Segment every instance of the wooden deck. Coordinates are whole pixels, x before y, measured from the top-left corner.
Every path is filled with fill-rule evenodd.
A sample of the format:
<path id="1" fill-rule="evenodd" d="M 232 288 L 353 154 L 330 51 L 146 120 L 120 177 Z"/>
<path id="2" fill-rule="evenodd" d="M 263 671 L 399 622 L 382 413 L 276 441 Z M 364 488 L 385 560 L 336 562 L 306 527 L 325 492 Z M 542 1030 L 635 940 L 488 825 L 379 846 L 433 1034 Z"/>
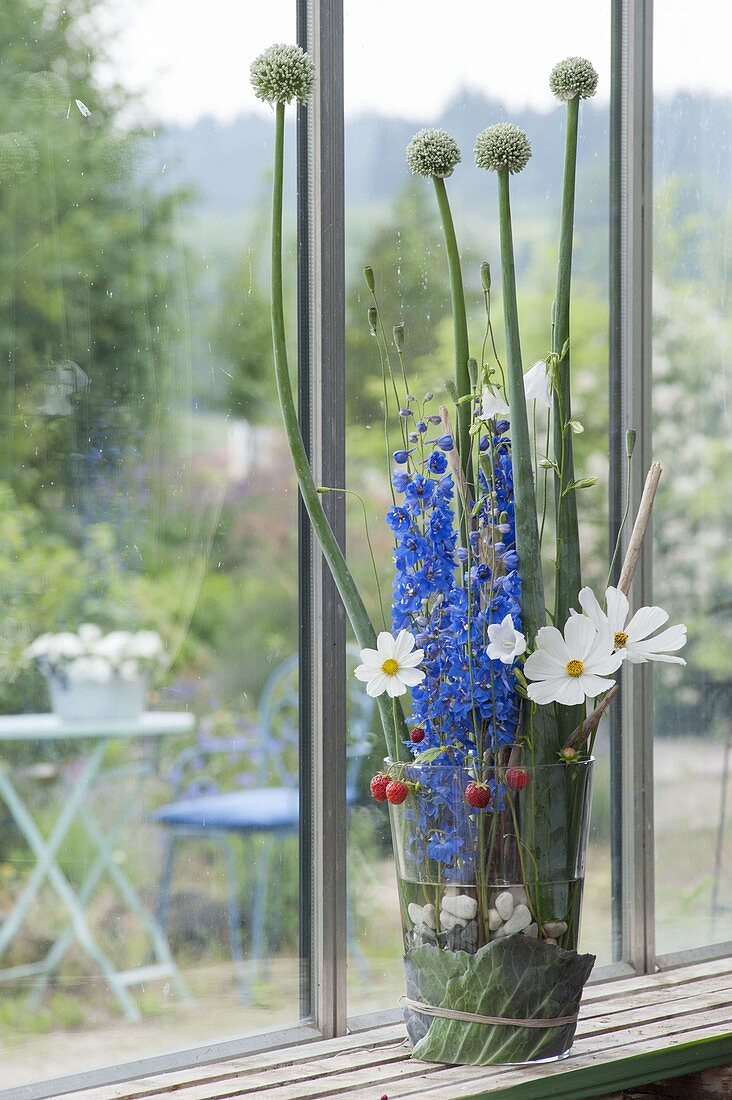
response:
<path id="1" fill-rule="evenodd" d="M 61 1100 L 240 1100 L 314 1100 L 333 1096 L 343 1100 L 395 1100 L 399 1097 L 424 1097 L 436 1100 L 583 1100 L 590 1097 L 607 1097 L 622 1090 L 732 1064 L 732 958 L 695 965 L 655 975 L 590 986 L 585 996 L 572 1055 L 563 1062 L 524 1068 L 449 1067 L 411 1060 L 406 1047 L 403 1026 L 383 1026 L 335 1040 L 316 1042 L 181 1071 L 169 1072 L 124 1084 L 67 1093 Z"/>

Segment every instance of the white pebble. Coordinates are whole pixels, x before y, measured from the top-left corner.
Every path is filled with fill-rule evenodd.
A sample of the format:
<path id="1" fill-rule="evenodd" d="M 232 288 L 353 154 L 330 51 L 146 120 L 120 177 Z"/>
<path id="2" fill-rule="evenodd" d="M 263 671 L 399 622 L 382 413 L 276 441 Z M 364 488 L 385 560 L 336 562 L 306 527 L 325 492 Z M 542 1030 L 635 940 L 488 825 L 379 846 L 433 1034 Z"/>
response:
<path id="1" fill-rule="evenodd" d="M 453 885 L 445 887 L 444 894 L 446 896 L 455 896 L 459 893 L 460 887 Z"/>
<path id="2" fill-rule="evenodd" d="M 501 917 L 495 908 L 489 908 L 488 915 L 488 926 L 490 931 L 497 931 L 501 926 L 503 922 Z"/>
<path id="3" fill-rule="evenodd" d="M 514 900 L 512 895 L 508 890 L 499 894 L 496 898 L 494 904 L 495 908 L 502 919 L 506 921 L 510 919 L 514 911 Z"/>
<path id="4" fill-rule="evenodd" d="M 549 937 L 546 937 L 543 942 L 550 945 L 557 946 L 557 940 L 553 938 Z"/>
<path id="5" fill-rule="evenodd" d="M 522 934 L 528 937 L 533 938 L 538 938 L 538 926 L 536 922 L 532 922 L 527 928 L 525 928 Z"/>
<path id="6" fill-rule="evenodd" d="M 566 922 L 562 921 L 550 921 L 544 923 L 544 929 L 546 937 L 558 939 L 561 936 L 566 933 L 568 926 Z"/>
<path id="7" fill-rule="evenodd" d="M 527 905 L 527 895 L 524 887 L 520 886 L 521 887 L 512 887 L 511 892 L 515 905 L 523 904 Z"/>
<path id="8" fill-rule="evenodd" d="M 413 902 L 408 904 L 408 913 L 410 918 L 415 925 L 424 924 L 433 930 L 436 929 L 435 909 L 433 904 L 429 903 L 423 906 Z"/>
<path id="9" fill-rule="evenodd" d="M 478 905 L 476 900 L 467 895 L 464 894 L 460 895 L 443 897 L 442 906 L 442 911 L 449 913 L 454 916 L 471 920 L 476 916 Z"/>
<path id="10" fill-rule="evenodd" d="M 463 928 L 467 925 L 468 921 L 443 910 L 440 915 L 440 923 L 442 930 L 449 931 L 457 926 Z"/>
<path id="11" fill-rule="evenodd" d="M 532 923 L 532 918 L 529 909 L 524 905 L 520 905 L 516 907 L 511 916 L 506 922 L 502 930 L 504 935 L 508 936 L 522 931 Z"/>

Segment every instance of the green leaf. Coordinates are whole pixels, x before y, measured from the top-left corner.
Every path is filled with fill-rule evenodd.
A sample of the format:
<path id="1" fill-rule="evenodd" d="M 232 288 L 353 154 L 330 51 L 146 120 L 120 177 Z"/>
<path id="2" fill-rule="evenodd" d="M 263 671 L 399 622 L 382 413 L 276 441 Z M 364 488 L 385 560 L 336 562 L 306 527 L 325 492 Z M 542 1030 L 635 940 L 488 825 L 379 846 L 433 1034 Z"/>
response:
<path id="1" fill-rule="evenodd" d="M 423 1003 L 470 1013 L 519 1019 L 550 1019 L 577 1014 L 582 993 L 596 957 L 567 951 L 521 935 L 490 942 L 473 955 L 424 945 L 409 953 L 405 959 L 408 997 Z M 486 1024 L 426 1016 L 410 1009 L 404 1010 L 407 1029 L 414 1044 L 413 1057 L 447 1064 L 476 1065 L 512 1063 L 557 1056 L 569 1048 L 576 1029 L 576 1022 L 542 1029 L 500 1024 Z"/>
<path id="2" fill-rule="evenodd" d="M 566 487 L 562 495 L 565 495 L 570 492 L 580 489 L 589 488 L 593 486 L 597 483 L 598 479 L 597 477 L 589 477 L 570 482 Z"/>
<path id="3" fill-rule="evenodd" d="M 445 751 L 444 746 L 436 746 L 419 754 L 413 763 L 420 764 L 427 764 L 432 762 L 440 756 Z"/>
<path id="4" fill-rule="evenodd" d="M 543 469 L 553 469 L 558 471 L 558 467 L 556 463 L 552 460 L 547 458 L 541 458 L 538 463 L 539 467 Z"/>

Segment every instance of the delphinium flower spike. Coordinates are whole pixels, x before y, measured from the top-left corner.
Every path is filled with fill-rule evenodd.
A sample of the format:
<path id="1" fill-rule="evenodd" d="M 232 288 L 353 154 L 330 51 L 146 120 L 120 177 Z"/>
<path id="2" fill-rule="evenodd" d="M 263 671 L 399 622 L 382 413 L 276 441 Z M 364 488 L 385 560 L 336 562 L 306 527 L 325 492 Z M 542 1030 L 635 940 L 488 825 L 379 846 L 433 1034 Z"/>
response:
<path id="1" fill-rule="evenodd" d="M 276 44 L 255 59 L 250 70 L 252 84 L 257 97 L 275 106 L 275 138 L 272 211 L 271 290 L 272 331 L 276 384 L 288 442 L 303 501 L 361 648 L 376 648 L 376 633 L 328 518 L 317 490 L 300 430 L 288 366 L 284 316 L 282 261 L 282 235 L 285 105 L 294 99 L 305 100 L 313 89 L 315 78 L 314 62 L 297 46 Z M 389 754 L 395 759 L 399 758 L 401 745 L 408 735 L 401 711 L 384 698 L 379 698 L 379 709 Z"/>
<path id="2" fill-rule="evenodd" d="M 450 280 L 453 321 L 455 363 L 455 378 L 458 396 L 462 397 L 471 393 L 471 383 L 468 366 L 469 346 L 466 307 L 459 251 L 445 182 L 462 158 L 457 142 L 443 129 L 423 129 L 416 134 L 408 145 L 406 155 L 407 163 L 413 174 L 432 179 L 436 195 L 444 235 Z M 470 438 L 471 415 L 468 403 L 458 407 L 457 447 L 464 475 L 472 493 L 474 493 Z"/>

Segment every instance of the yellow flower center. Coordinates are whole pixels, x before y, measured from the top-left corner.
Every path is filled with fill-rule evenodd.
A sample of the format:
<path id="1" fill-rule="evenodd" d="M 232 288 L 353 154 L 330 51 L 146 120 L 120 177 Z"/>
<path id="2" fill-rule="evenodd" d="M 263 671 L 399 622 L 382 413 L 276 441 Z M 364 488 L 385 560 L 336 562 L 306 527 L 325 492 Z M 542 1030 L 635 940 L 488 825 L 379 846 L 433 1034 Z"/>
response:
<path id="1" fill-rule="evenodd" d="M 387 675 L 392 676 L 396 674 L 399 668 L 399 665 L 397 660 L 393 658 L 389 658 L 382 663 L 382 671 Z"/>
<path id="2" fill-rule="evenodd" d="M 623 648 L 627 645 L 628 639 L 628 634 L 623 631 L 617 631 L 614 635 L 614 648 L 617 649 Z"/>
<path id="3" fill-rule="evenodd" d="M 579 677 L 584 672 L 584 663 L 580 660 L 574 659 L 569 661 L 566 667 L 568 674 L 572 677 Z"/>

